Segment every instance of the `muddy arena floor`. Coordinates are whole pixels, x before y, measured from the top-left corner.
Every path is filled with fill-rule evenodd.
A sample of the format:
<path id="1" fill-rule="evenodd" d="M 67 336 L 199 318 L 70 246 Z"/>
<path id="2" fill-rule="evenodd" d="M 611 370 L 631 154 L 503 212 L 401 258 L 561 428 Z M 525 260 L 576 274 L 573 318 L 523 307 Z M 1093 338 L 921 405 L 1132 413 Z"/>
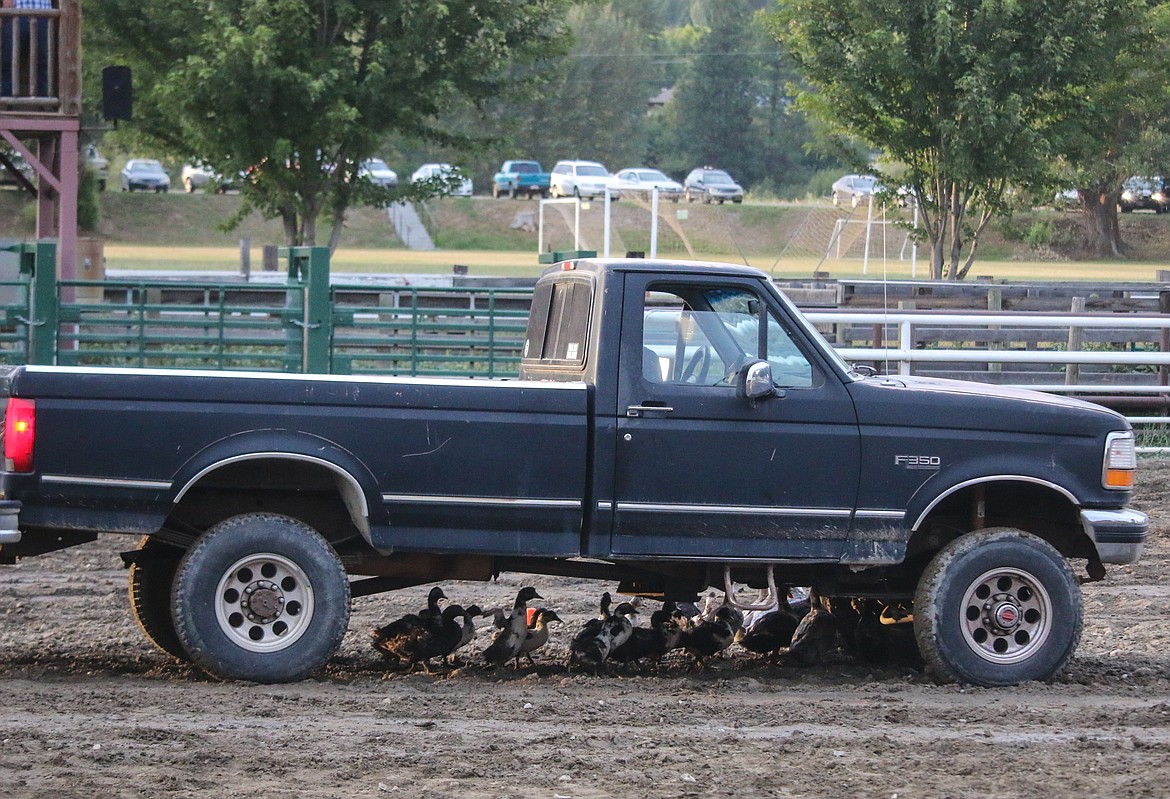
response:
<path id="1" fill-rule="evenodd" d="M 562 668 L 568 638 L 595 609 L 603 584 L 545 577 L 531 581 L 566 621 L 532 669 L 486 671 L 472 665 L 444 675 L 390 674 L 368 642 L 370 628 L 421 606 L 425 588 L 359 599 L 342 650 L 314 680 L 277 686 L 217 682 L 157 651 L 140 633 L 129 612 L 125 573 L 115 553 L 135 543 L 115 537 L 0 568 L 0 796 L 5 797 L 431 797 L 488 798 L 787 797 L 911 799 L 921 797 L 1166 797 L 1170 760 L 1170 461 L 1142 461 L 1134 505 L 1150 514 L 1154 528 L 1143 560 L 1134 566 L 1111 568 L 1104 582 L 1084 586 L 1086 629 L 1072 665 L 1054 682 L 999 689 L 940 685 L 911 668 L 869 668 L 841 656 L 819 667 L 769 666 L 737 647 L 705 673 L 689 674 L 678 661 L 657 677 L 645 672 L 613 676 L 567 675 Z M 526 578 L 509 574 L 496 584 L 457 583 L 445 586 L 453 601 L 503 604 Z M 471 654 L 486 644 L 486 630 L 471 644 Z"/>

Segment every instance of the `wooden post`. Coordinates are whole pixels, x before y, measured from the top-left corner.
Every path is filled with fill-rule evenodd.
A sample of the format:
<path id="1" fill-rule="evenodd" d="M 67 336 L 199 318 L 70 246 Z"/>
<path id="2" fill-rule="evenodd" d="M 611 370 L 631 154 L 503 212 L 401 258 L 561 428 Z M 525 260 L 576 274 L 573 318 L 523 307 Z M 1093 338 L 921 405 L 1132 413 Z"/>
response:
<path id="1" fill-rule="evenodd" d="M 1068 339 L 1068 351 L 1073 352 L 1081 349 L 1083 340 L 1083 328 L 1070 325 Z M 1066 365 L 1065 385 L 1076 385 L 1080 379 L 1080 364 L 1070 363 Z M 1086 307 L 1086 297 L 1072 297 L 1070 313 L 1075 314 L 1084 314 Z"/>

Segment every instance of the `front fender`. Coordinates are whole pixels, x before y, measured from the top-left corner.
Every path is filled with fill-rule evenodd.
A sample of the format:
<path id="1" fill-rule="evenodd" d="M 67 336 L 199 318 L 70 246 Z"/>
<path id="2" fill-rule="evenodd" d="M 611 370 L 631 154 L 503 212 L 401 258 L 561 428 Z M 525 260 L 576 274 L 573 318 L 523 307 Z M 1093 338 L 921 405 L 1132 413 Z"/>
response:
<path id="1" fill-rule="evenodd" d="M 1080 507 L 1080 502 L 1070 486 L 1076 486 L 1077 477 L 1061 467 L 1048 463 L 1043 464 L 1046 468 L 1039 470 L 1027 467 L 1036 464 L 1020 463 L 1005 464 L 1002 459 L 982 458 L 959 464 L 952 468 L 942 470 L 923 483 L 913 495 L 907 505 L 906 519 L 912 531 L 917 531 L 938 505 L 949 497 L 960 491 L 980 484 L 1027 483 L 1044 487 L 1054 491 L 1067 499 L 1073 507 Z"/>

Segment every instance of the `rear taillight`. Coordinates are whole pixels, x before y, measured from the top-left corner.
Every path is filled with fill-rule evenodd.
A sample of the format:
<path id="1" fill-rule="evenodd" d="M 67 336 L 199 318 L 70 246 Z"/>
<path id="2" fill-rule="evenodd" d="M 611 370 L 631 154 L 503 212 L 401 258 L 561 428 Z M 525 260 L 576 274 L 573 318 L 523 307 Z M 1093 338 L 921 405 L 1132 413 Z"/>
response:
<path id="1" fill-rule="evenodd" d="M 1132 432 L 1114 432 L 1107 436 L 1104 456 L 1103 481 L 1104 488 L 1127 490 L 1132 489 L 1134 482 L 1134 474 L 1136 467 L 1136 455 L 1134 438 Z"/>
<path id="2" fill-rule="evenodd" d="M 16 472 L 33 472 L 33 460 L 35 429 L 35 404 L 33 400 L 14 398 L 9 398 L 5 415 L 4 438 L 5 470 Z"/>

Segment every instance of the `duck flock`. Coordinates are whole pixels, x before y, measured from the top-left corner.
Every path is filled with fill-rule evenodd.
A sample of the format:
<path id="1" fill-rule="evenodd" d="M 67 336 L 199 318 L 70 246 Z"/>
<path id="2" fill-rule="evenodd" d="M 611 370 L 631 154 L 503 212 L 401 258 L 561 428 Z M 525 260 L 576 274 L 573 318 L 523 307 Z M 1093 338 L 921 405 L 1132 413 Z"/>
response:
<path id="1" fill-rule="evenodd" d="M 657 675 L 668 653 L 683 652 L 686 670 L 704 670 L 709 660 L 721 656 L 734 644 L 774 664 L 814 665 L 842 651 L 874 664 L 896 662 L 919 666 L 911 625 L 903 623 L 892 625 L 883 605 L 868 600 L 854 600 L 845 613 L 833 614 L 815 589 L 784 589 L 767 609 L 744 612 L 712 592 L 701 609 L 691 603 L 667 602 L 650 614 L 648 626 L 638 624 L 644 614 L 633 601 L 614 604 L 609 591 L 601 595 L 598 615 L 588 620 L 569 640 L 566 670 L 608 674 L 614 668 L 647 668 Z M 529 604 L 543 599 L 533 586 L 521 587 L 511 607 L 485 609 L 477 605 L 445 604 L 447 597 L 441 586 L 430 589 L 426 607 L 371 630 L 372 646 L 383 655 L 388 668 L 414 671 L 420 664 L 427 673 L 463 665 L 456 654 L 476 636 L 475 619 L 492 618 L 491 641 L 480 653 L 483 668 L 520 667 L 522 659 L 535 667 L 534 655 L 550 641 L 549 623 L 564 623 L 553 609 Z"/>

